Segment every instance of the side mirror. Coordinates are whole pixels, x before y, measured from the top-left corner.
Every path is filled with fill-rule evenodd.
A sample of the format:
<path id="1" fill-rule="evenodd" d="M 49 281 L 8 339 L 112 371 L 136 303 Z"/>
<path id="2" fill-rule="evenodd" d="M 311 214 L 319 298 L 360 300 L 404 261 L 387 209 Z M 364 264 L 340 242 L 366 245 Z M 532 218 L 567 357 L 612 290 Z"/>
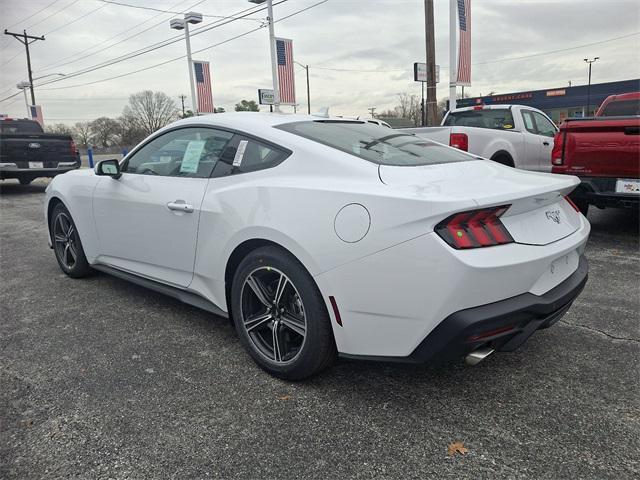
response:
<path id="1" fill-rule="evenodd" d="M 109 176 L 114 179 L 120 178 L 122 174 L 120 169 L 120 165 L 117 159 L 110 159 L 108 160 L 103 160 L 97 163 L 94 169 L 95 174 L 99 176 Z"/>

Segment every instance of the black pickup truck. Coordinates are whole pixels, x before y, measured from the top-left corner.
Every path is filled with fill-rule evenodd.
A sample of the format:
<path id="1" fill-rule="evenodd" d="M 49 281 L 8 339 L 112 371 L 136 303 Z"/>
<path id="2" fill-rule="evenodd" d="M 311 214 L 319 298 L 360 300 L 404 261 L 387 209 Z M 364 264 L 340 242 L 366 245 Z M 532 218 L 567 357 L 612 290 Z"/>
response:
<path id="1" fill-rule="evenodd" d="M 14 119 L 2 118 L 0 122 L 0 180 L 11 179 L 17 179 L 25 186 L 38 177 L 53 177 L 57 175 L 80 167 L 80 157 L 79 152 L 71 136 L 67 135 L 45 134 L 39 123 L 26 119 Z"/>

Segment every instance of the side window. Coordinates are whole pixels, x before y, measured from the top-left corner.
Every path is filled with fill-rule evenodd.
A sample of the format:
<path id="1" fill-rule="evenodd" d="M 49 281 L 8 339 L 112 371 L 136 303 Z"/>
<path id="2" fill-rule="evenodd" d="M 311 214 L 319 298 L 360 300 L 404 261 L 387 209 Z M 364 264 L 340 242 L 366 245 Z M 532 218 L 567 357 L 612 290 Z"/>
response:
<path id="1" fill-rule="evenodd" d="M 213 173 L 214 178 L 239 173 L 246 173 L 273 167 L 279 164 L 288 156 L 288 152 L 284 150 L 261 141 L 238 134 L 237 134 L 227 146 L 221 156 L 221 160 L 215 167 Z"/>
<path id="2" fill-rule="evenodd" d="M 174 130 L 157 137 L 137 151 L 128 160 L 122 171 L 129 173 L 147 175 L 172 176 L 199 178 L 208 178 L 211 174 L 219 160 L 226 146 L 233 137 L 232 133 L 210 128 L 194 127 Z"/>
<path id="3" fill-rule="evenodd" d="M 556 131 L 555 127 L 552 122 L 551 122 L 543 115 L 537 112 L 532 112 L 534 117 L 537 129 L 537 134 L 550 137 L 554 137 Z"/>
<path id="4" fill-rule="evenodd" d="M 526 130 L 530 132 L 530 133 L 537 134 L 537 133 L 534 122 L 532 112 L 530 111 L 526 111 L 522 110 L 522 116 Z"/>

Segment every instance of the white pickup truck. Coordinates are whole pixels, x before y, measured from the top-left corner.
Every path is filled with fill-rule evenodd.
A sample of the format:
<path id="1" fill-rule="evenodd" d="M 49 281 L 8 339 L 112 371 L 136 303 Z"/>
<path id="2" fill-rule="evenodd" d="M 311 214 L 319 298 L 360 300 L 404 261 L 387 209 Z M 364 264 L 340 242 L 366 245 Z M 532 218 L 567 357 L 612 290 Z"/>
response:
<path id="1" fill-rule="evenodd" d="M 534 108 L 520 105 L 491 105 L 461 108 L 447 112 L 440 126 L 403 129 L 403 131 L 421 136 L 437 142 L 455 147 L 481 157 L 493 160 L 500 163 L 521 169 L 551 172 L 551 153 L 553 148 L 554 136 L 557 131 L 555 124 L 541 111 Z"/>

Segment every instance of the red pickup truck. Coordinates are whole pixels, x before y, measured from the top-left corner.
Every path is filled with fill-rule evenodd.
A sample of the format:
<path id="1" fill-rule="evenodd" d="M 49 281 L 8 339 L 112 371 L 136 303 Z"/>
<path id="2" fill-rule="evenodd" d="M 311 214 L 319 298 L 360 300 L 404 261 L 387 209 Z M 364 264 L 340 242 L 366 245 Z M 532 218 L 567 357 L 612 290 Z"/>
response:
<path id="1" fill-rule="evenodd" d="M 573 201 L 586 216 L 590 204 L 599 208 L 612 207 L 637 207 L 640 203 L 640 92 L 621 94 L 607 97 L 593 118 L 568 119 L 563 122 L 555 136 L 551 160 L 553 173 L 577 175 L 582 182 L 571 195 Z"/>

